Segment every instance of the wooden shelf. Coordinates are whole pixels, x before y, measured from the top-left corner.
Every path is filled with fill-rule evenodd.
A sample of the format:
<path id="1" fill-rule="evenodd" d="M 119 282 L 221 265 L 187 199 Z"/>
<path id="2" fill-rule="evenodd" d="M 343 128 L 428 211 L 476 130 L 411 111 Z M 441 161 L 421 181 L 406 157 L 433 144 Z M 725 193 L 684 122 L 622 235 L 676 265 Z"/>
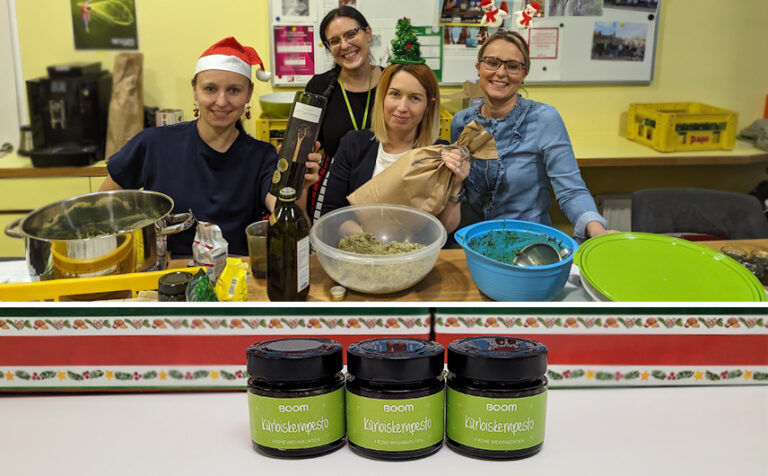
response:
<path id="1" fill-rule="evenodd" d="M 768 163 L 768 152 L 754 148 L 750 143 L 736 140 L 734 149 L 730 151 L 725 150 L 665 153 L 657 151 L 651 148 L 616 134 L 606 135 L 573 135 L 571 139 L 579 167 L 626 167 L 649 166 L 684 166 L 707 165 L 742 165 Z"/>
<path id="2" fill-rule="evenodd" d="M 89 166 L 75 167 L 70 166 L 56 167 L 34 167 L 30 158 L 19 156 L 16 152 L 0 157 L 0 178 L 29 178 L 52 177 L 106 177 L 108 174 L 105 160 L 96 162 Z"/>

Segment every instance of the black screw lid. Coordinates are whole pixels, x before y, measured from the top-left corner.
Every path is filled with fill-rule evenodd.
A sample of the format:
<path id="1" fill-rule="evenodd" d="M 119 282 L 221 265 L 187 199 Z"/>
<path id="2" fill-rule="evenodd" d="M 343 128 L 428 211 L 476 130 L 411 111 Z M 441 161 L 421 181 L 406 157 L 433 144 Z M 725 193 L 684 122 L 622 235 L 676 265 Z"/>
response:
<path id="1" fill-rule="evenodd" d="M 459 376 L 478 380 L 501 381 L 521 381 L 539 378 L 546 373 L 548 348 L 541 343 L 531 340 L 506 336 L 478 336 L 459 339 L 448 344 L 447 359 L 449 371 Z"/>
<path id="2" fill-rule="evenodd" d="M 188 283 L 192 276 L 190 273 L 177 271 L 177 272 L 168 273 L 160 277 L 158 281 L 158 291 L 163 294 L 171 294 L 171 295 L 184 293 Z"/>
<path id="3" fill-rule="evenodd" d="M 359 378 L 383 382 L 410 382 L 434 378 L 443 372 L 444 365 L 444 349 L 442 345 L 432 341 L 415 338 L 380 338 L 361 341 L 349 346 L 347 350 L 347 364 L 349 373 Z"/>
<path id="4" fill-rule="evenodd" d="M 247 370 L 250 376 L 254 378 L 284 381 L 316 380 L 332 376 L 341 371 L 343 367 L 342 345 L 334 340 L 317 338 L 282 338 L 256 343 L 247 348 Z"/>

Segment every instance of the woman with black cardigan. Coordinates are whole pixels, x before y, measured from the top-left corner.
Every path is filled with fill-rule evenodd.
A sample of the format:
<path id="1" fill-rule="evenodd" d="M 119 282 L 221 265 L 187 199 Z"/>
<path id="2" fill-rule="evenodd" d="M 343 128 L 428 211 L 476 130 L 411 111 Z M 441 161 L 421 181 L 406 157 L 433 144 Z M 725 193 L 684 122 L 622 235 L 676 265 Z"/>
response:
<path id="1" fill-rule="evenodd" d="M 320 129 L 318 140 L 324 151 L 320 169 L 320 179 L 311 189 L 308 197 L 307 210 L 312 221 L 318 217 L 325 193 L 325 177 L 338 148 L 341 139 L 347 132 L 368 129 L 371 124 L 371 112 L 375 100 L 376 86 L 382 73 L 382 68 L 374 65 L 371 57 L 370 46 L 373 38 L 370 26 L 362 14 L 355 7 L 344 6 L 330 11 L 324 18 L 320 26 L 320 37 L 327 50 L 332 54 L 336 64 L 332 69 L 324 73 L 313 76 L 305 88 L 307 92 L 324 95 L 328 98 L 328 103 Z"/>

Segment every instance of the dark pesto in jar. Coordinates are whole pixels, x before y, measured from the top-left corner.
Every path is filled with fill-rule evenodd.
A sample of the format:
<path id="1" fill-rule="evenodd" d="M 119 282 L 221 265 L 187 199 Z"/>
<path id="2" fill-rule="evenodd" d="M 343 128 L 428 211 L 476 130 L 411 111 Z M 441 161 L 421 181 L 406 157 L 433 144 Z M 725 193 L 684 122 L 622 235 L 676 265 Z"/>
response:
<path id="1" fill-rule="evenodd" d="M 412 459 L 429 455 L 439 450 L 444 438 L 444 412 L 445 382 L 442 374 L 444 366 L 444 349 L 439 343 L 415 338 L 381 338 L 358 342 L 348 347 L 347 354 L 348 375 L 346 384 L 347 396 L 347 432 L 350 448 L 361 455 L 383 459 Z"/>
<path id="2" fill-rule="evenodd" d="M 252 445 L 258 451 L 269 456 L 284 457 L 307 457 L 321 455 L 338 449 L 345 444 L 344 382 L 341 344 L 332 340 L 315 338 L 286 338 L 257 343 L 247 348 L 248 386 L 248 396 Z"/>
<path id="3" fill-rule="evenodd" d="M 547 348 L 542 344 L 531 340 L 502 336 L 479 336 L 459 339 L 450 343 L 448 347 L 448 361 L 446 427 L 446 443 L 455 451 L 474 457 L 494 459 L 514 459 L 530 456 L 540 451 L 543 445 L 546 413 L 547 385 L 546 371 L 547 363 Z"/>

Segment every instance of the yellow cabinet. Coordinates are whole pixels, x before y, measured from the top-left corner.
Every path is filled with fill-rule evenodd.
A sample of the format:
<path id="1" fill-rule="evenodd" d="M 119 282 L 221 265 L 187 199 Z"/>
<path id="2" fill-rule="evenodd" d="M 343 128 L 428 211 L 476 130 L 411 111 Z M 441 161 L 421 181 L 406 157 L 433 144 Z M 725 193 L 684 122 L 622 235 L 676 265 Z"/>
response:
<path id="1" fill-rule="evenodd" d="M 49 178 L 0 178 L 0 231 L 0 257 L 24 257 L 24 240 L 8 237 L 4 232 L 6 226 L 13 221 L 26 216 L 29 212 L 48 204 L 56 202 L 63 199 L 85 194 L 91 193 L 91 177 L 53 177 Z"/>
<path id="2" fill-rule="evenodd" d="M 0 212 L 11 210 L 17 211 L 22 210 L 33 210 L 45 205 L 67 198 L 84 194 L 91 192 L 90 177 L 54 177 L 52 178 L 6 178 L 0 179 Z"/>

